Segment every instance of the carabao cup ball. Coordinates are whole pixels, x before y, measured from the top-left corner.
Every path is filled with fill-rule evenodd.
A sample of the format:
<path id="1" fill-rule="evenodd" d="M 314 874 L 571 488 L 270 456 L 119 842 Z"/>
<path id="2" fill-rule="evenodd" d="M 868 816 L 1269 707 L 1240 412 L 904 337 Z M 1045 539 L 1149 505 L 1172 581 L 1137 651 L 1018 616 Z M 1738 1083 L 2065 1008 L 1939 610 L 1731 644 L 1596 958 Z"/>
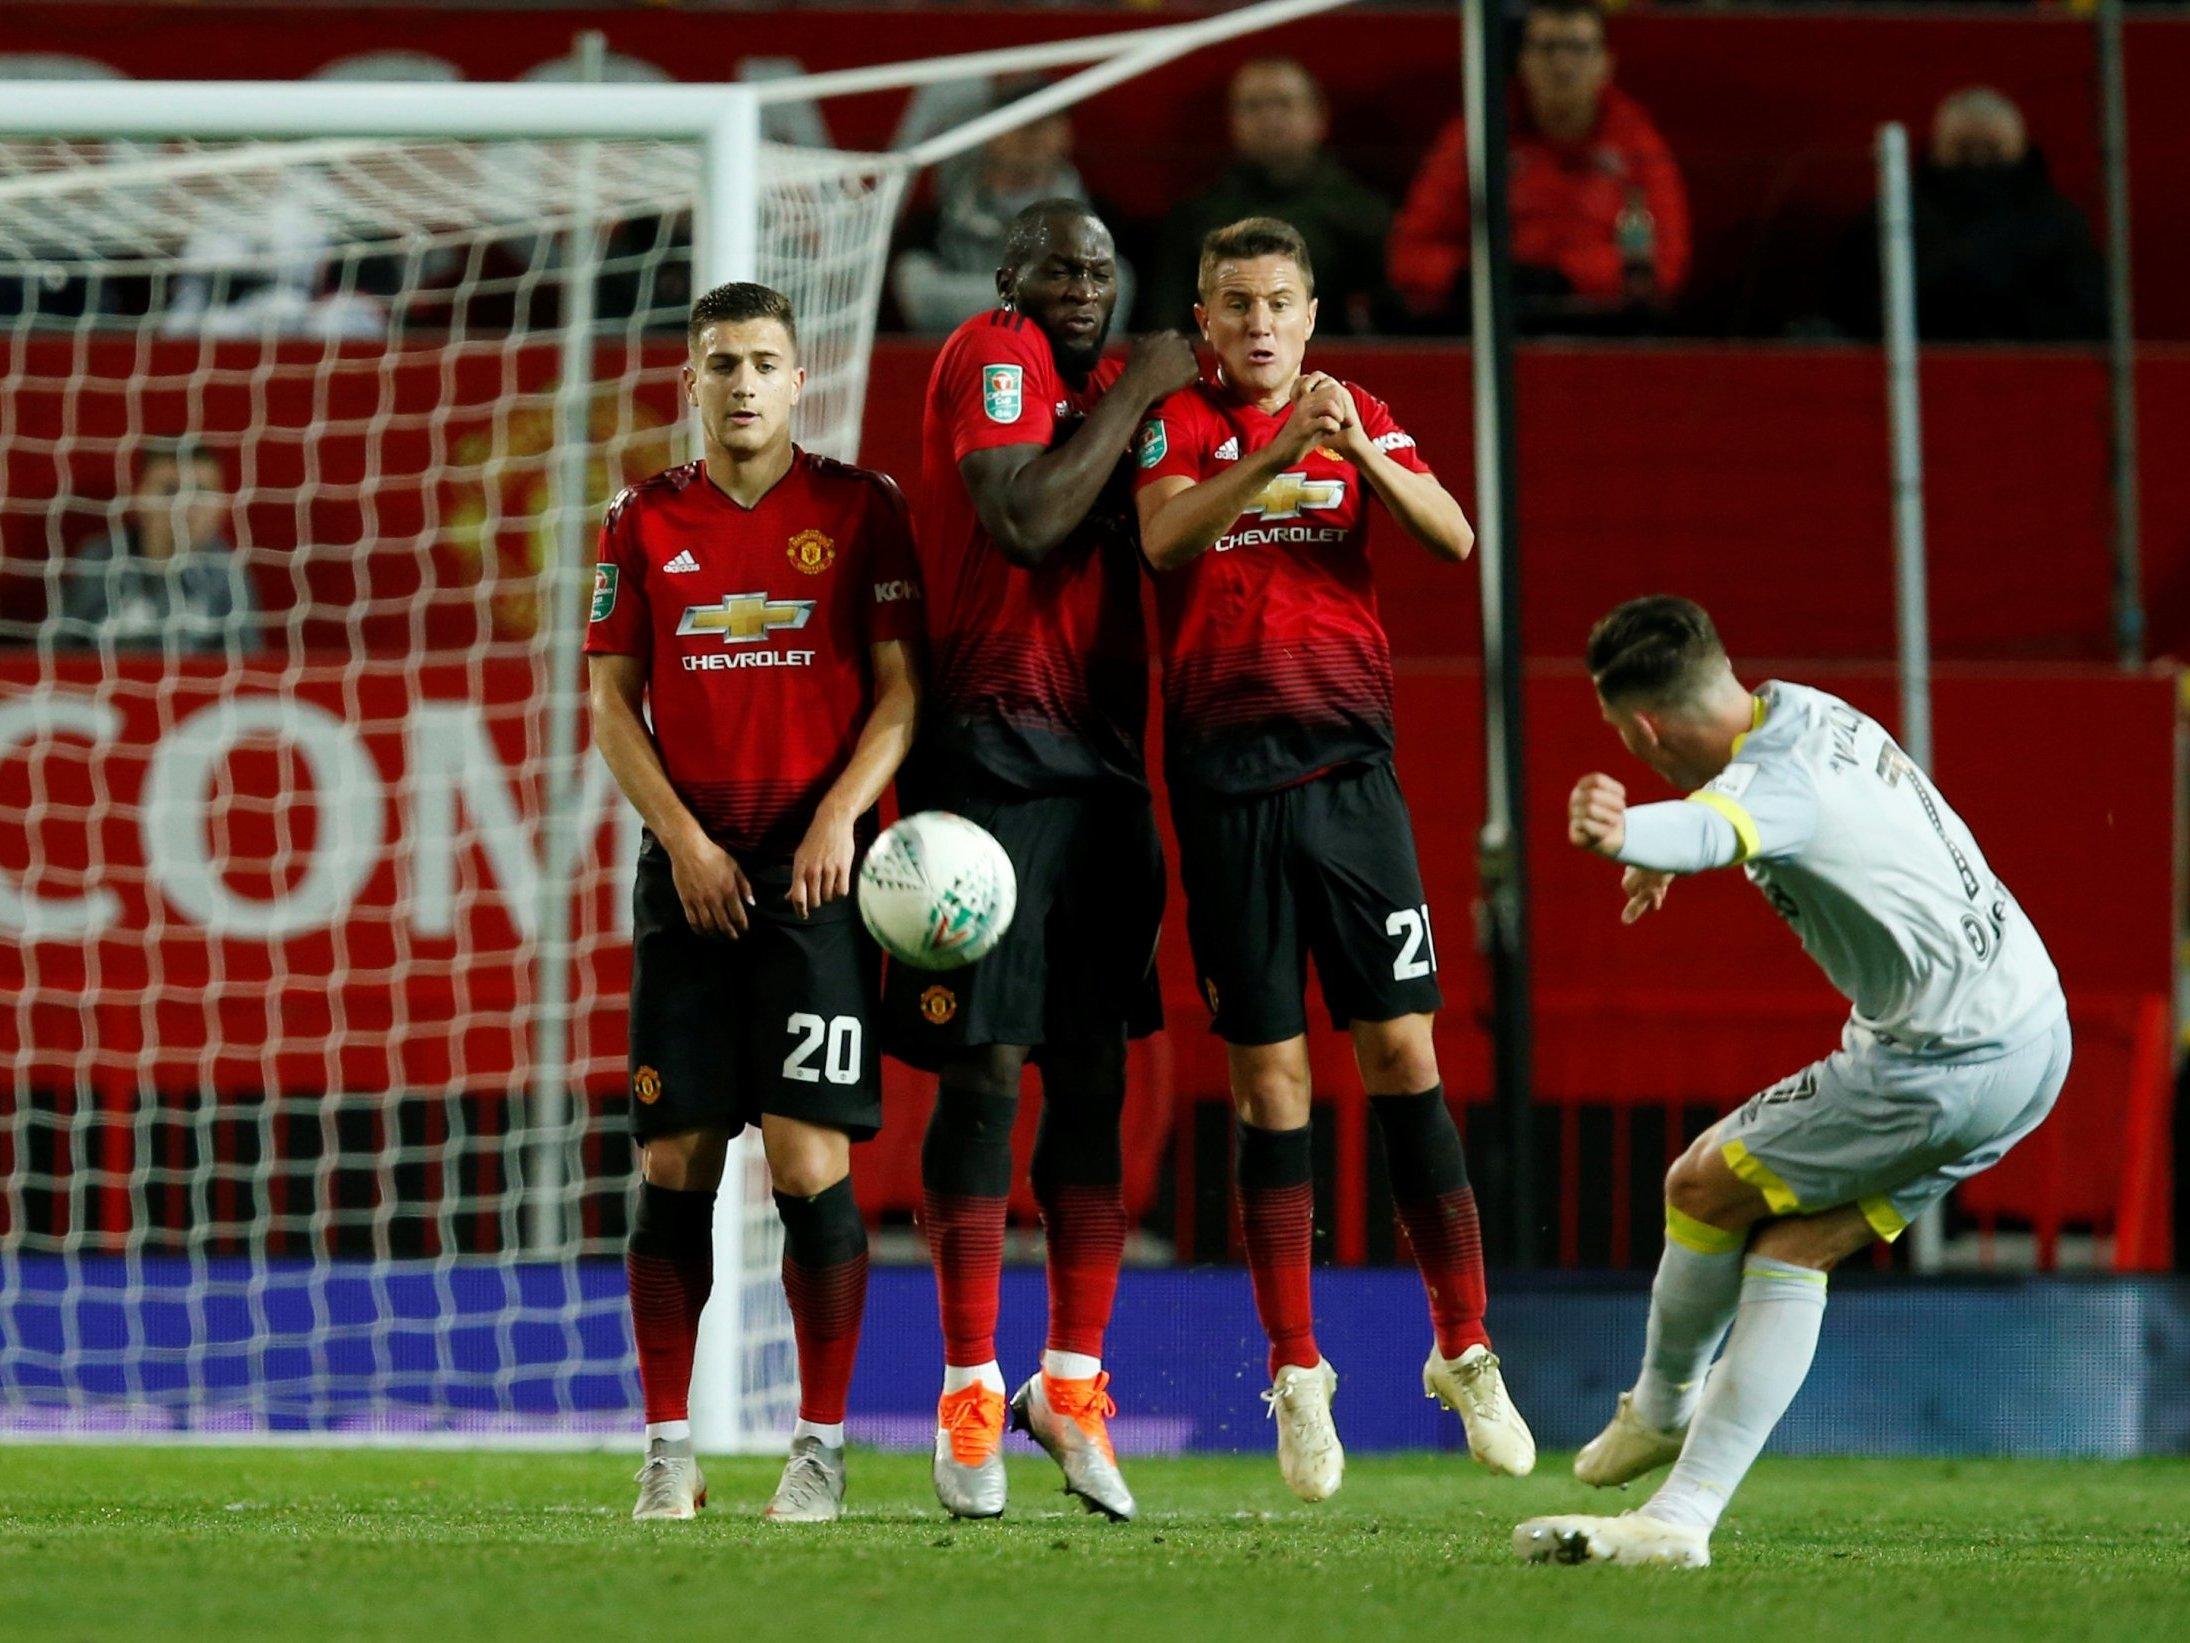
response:
<path id="1" fill-rule="evenodd" d="M 926 811 L 902 818 L 878 837 L 861 870 L 857 901 L 864 924 L 879 945 L 896 960 L 923 970 L 950 970 L 969 965 L 989 953 L 1010 927 L 1016 904 L 1016 879 L 1010 860 L 995 838 L 975 823 L 949 812 Z"/>

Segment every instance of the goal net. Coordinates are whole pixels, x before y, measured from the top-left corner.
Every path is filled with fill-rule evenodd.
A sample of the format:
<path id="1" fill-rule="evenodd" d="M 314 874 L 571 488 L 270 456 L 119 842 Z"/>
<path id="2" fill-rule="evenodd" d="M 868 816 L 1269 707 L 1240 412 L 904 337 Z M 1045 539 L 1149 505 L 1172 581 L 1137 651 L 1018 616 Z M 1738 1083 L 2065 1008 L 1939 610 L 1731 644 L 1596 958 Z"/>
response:
<path id="1" fill-rule="evenodd" d="M 0 1040 L 0 1430 L 572 1441 L 632 1433 L 638 1414 L 620 1259 L 633 1166 L 623 1119 L 629 874 L 638 823 L 576 738 L 577 634 L 599 514 L 619 487 L 696 453 L 679 395 L 702 157 L 696 144 L 482 142 L 314 140 L 273 143 L 0 143 Z M 797 431 L 809 448 L 854 458 L 884 252 L 905 174 L 897 159 L 763 147 L 757 276 L 792 296 L 810 376 Z M 736 1158 L 709 1334 L 728 1369 L 697 1390 L 720 1445 L 787 1431 L 796 1387 L 764 1166 Z"/>

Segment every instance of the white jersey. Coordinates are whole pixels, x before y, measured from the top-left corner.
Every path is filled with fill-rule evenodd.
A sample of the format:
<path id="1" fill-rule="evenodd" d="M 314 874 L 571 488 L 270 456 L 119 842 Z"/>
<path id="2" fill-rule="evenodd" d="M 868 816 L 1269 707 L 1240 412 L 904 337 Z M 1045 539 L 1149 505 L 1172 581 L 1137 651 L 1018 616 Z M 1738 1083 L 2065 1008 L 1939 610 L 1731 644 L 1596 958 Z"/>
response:
<path id="1" fill-rule="evenodd" d="M 2012 1047 L 2048 1028 L 2065 1010 L 2057 973 L 2043 943 L 2005 884 L 1992 871 L 1968 828 L 1880 724 L 1828 693 L 1775 680 L 1758 689 L 1755 729 L 1735 742 L 1733 763 L 1689 799 L 1718 811 L 1736 830 L 1744 873 L 1797 932 L 1805 949 L 1853 1006 L 1850 1034 L 1857 1043 L 1926 1057 L 1982 1054 Z"/>

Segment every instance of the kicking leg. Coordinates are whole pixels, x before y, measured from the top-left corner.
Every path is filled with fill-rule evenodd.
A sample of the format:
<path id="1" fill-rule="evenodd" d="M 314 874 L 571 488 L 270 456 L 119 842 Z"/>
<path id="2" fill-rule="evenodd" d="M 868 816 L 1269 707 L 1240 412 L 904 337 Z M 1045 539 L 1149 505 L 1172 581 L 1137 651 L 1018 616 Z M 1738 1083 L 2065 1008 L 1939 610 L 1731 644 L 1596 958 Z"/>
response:
<path id="1" fill-rule="evenodd" d="M 956 1516 L 1000 1516 L 1005 1504 L 1005 1482 L 1000 1450 L 1006 1415 L 1005 1388 L 994 1345 L 1012 1164 L 1011 1143 L 1026 1049 L 992 1044 L 959 1052 L 942 1069 L 936 1104 L 922 1148 L 923 1222 L 934 1266 L 945 1347 L 945 1379 L 939 1414 L 934 1474 L 939 1498 Z"/>
<path id="2" fill-rule="evenodd" d="M 1125 1041 L 1121 1038 L 1047 1045 L 1040 1056 L 1045 1102 L 1030 1172 L 1046 1235 L 1049 1315 L 1041 1370 L 1013 1396 L 1013 1417 L 1063 1468 L 1068 1493 L 1117 1521 L 1131 1518 L 1136 1506 L 1117 1466 L 1106 1419 L 1114 1411 L 1102 1366 L 1103 1342 L 1115 1296 L 1126 1233 L 1119 1126 L 1125 1095 Z"/>
<path id="3" fill-rule="evenodd" d="M 1738 1309 L 1723 1359 L 1709 1379 L 1678 1462 L 1641 1514 L 1708 1535 L 1806 1377 L 1814 1355 L 1826 1300 L 1827 1272 L 1842 1259 L 1872 1242 L 1877 1234 L 1859 1207 L 1849 1204 L 1833 1210 L 1769 1223 L 1754 1236 L 1743 1267 Z"/>
<path id="4" fill-rule="evenodd" d="M 850 1180 L 850 1139 L 843 1130 L 768 1113 L 762 1120 L 763 1138 L 785 1236 L 782 1276 L 793 1320 L 800 1385 L 799 1413 L 783 1478 L 764 1515 L 777 1522 L 832 1521 L 841 1516 L 845 1491 L 844 1418 L 867 1292 L 869 1246 Z"/>
<path id="5" fill-rule="evenodd" d="M 1508 1394 L 1483 1321 L 1487 1301 L 1477 1206 L 1467 1175 L 1463 1146 L 1439 1080 L 1429 1013 L 1415 1013 L 1388 1021 L 1352 1023 L 1356 1057 L 1385 1145 L 1395 1205 L 1427 1293 L 1435 1343 L 1422 1375 L 1425 1392 L 1462 1416 L 1473 1460 L 1502 1475 L 1526 1475 L 1535 1465 L 1535 1441 Z"/>
<path id="6" fill-rule="evenodd" d="M 706 1501 L 705 1481 L 695 1461 L 689 1419 L 689 1392 L 699 1321 L 711 1289 L 713 1210 L 727 1151 L 727 1131 L 699 1129 L 651 1139 L 641 1148 L 642 1180 L 638 1206 L 627 1240 L 626 1264 L 630 1307 L 645 1409 L 647 1457 L 638 1478 L 641 1488 L 635 1519 L 687 1519 Z"/>
<path id="7" fill-rule="evenodd" d="M 1634 1388 L 1620 1397 L 1613 1421 L 1577 1455 L 1574 1469 L 1579 1480 L 1600 1487 L 1620 1486 L 1676 1458 L 1702 1391 L 1705 1374 L 1733 1319 L 1741 1288 L 1742 1253 L 1753 1225 L 1770 1212 L 1759 1189 L 1734 1174 L 1721 1155 L 1716 1127 L 1697 1139 L 1666 1175 L 1666 1241 L 1654 1282 L 1641 1367 Z"/>

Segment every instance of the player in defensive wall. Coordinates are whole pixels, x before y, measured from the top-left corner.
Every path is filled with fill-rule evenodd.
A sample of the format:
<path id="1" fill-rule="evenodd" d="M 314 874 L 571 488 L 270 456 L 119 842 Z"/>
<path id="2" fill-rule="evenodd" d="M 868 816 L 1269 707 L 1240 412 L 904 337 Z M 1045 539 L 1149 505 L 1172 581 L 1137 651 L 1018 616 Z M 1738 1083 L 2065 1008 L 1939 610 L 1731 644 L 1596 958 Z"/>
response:
<path id="1" fill-rule="evenodd" d="M 1662 908 L 1674 876 L 1739 864 L 1852 1007 L 1839 1050 L 1757 1095 L 1698 1139 L 1666 1177 L 1667 1240 L 1653 1289 L 1640 1375 L 1604 1431 L 1577 1455 L 1576 1477 L 1598 1487 L 1621 1486 L 1671 1461 L 1674 1470 L 1645 1506 L 1619 1517 L 1545 1516 L 1517 1526 L 1514 1550 L 1529 1560 L 1705 1565 L 1718 1518 L 1807 1375 L 1819 1335 L 1831 1267 L 1879 1238 L 1890 1240 L 1961 1181 L 1991 1166 L 2049 1114 L 2068 1072 L 2072 1042 L 2063 993 L 2044 944 L 1959 817 L 1878 723 L 1833 696 L 1793 683 L 1742 687 L 1703 608 L 1663 595 L 1622 604 L 1591 632 L 1586 659 L 1606 716 L 1629 751 L 1688 798 L 1629 808 L 1622 785 L 1604 774 L 1585 775 L 1570 794 L 1569 841 L 1623 865 L 1624 924 Z"/>
<path id="2" fill-rule="evenodd" d="M 707 1496 L 690 1437 L 688 1392 L 699 1319 L 711 1287 L 713 1207 L 730 1140 L 747 1124 L 759 1125 L 786 1236 L 782 1271 L 795 1331 L 801 1402 L 788 1462 L 766 1515 L 777 1521 L 831 1521 L 843 1510 L 845 1404 L 867 1288 L 867 1239 L 849 1180 L 851 1142 L 874 1135 L 882 1117 L 876 1033 L 881 962 L 849 899 L 856 856 L 874 834 L 873 808 L 911 746 L 917 719 L 919 590 L 905 502 L 889 477 L 819 457 L 793 445 L 790 418 L 804 381 L 790 302 L 764 285 L 735 283 L 707 292 L 691 308 L 684 392 L 701 417 L 705 456 L 630 487 L 612 503 L 602 534 L 587 640 L 594 740 L 646 828 L 635 876 L 629 1107 L 644 1176 L 626 1257 L 647 1424 L 636 1519 L 690 1518 Z"/>
<path id="3" fill-rule="evenodd" d="M 1173 333 L 1142 339 L 1122 365 L 1102 358 L 1116 302 L 1116 254 L 1109 230 L 1078 200 L 1032 204 L 1013 221 L 997 281 L 999 306 L 964 323 L 944 344 L 927 388 L 918 528 L 931 672 L 920 738 L 900 789 L 907 810 L 953 810 L 988 830 L 1012 859 L 1018 911 L 999 947 L 975 965 L 943 976 L 892 966 L 887 1003 L 891 1052 L 940 1076 L 922 1157 L 923 1221 L 936 1273 L 946 1357 L 932 1472 L 939 1500 L 958 1517 L 995 1517 L 1007 1506 L 1001 1447 L 1008 1407 L 994 1344 L 1016 1109 L 1023 1067 L 1031 1058 L 1043 1072 L 1044 1108 L 1030 1174 L 1047 1236 L 1048 1332 L 1041 1367 L 1010 1399 L 1010 1415 L 1060 1462 L 1069 1491 L 1116 1520 L 1135 1511 L 1107 1434 L 1110 1399 L 1101 1357 L 1126 1235 L 1119 1136 L 1127 1039 L 1161 1025 L 1153 954 L 1164 901 L 1163 866 L 1145 778 L 1146 646 L 1124 455 L 1149 406 L 1194 376 L 1192 347 Z"/>
<path id="4" fill-rule="evenodd" d="M 1301 1499 L 1324 1500 L 1340 1486 L 1344 1458 L 1330 1409 L 1337 1376 L 1315 1343 L 1310 1282 L 1313 1200 L 1305 970 L 1312 955 L 1333 1025 L 1347 1029 L 1389 1156 L 1395 1201 L 1428 1293 L 1433 1336 L 1422 1385 L 1463 1418 L 1473 1458 L 1495 1472 L 1522 1476 L 1534 1466 L 1534 1439 L 1508 1396 L 1484 1326 L 1486 1297 L 1477 1211 L 1436 1061 L 1431 1025 L 1441 1003 L 1434 940 L 1407 810 L 1393 770 L 1393 671 L 1366 550 L 1370 496 L 1436 557 L 1458 564 L 1474 544 L 1468 520 L 1384 405 L 1361 388 L 1303 368 L 1316 317 L 1313 270 L 1303 238 L 1285 222 L 1256 217 L 1214 231 L 1203 241 L 1196 315 L 1218 368 L 1164 401 L 1139 435 L 1137 488 L 1144 554 L 1155 572 L 1165 699 L 1167 768 L 1196 969 L 1228 1058 L 1236 1115 L 1241 1218 L 1258 1312 L 1270 1337 L 1270 1401 L 1283 1477 Z"/>

